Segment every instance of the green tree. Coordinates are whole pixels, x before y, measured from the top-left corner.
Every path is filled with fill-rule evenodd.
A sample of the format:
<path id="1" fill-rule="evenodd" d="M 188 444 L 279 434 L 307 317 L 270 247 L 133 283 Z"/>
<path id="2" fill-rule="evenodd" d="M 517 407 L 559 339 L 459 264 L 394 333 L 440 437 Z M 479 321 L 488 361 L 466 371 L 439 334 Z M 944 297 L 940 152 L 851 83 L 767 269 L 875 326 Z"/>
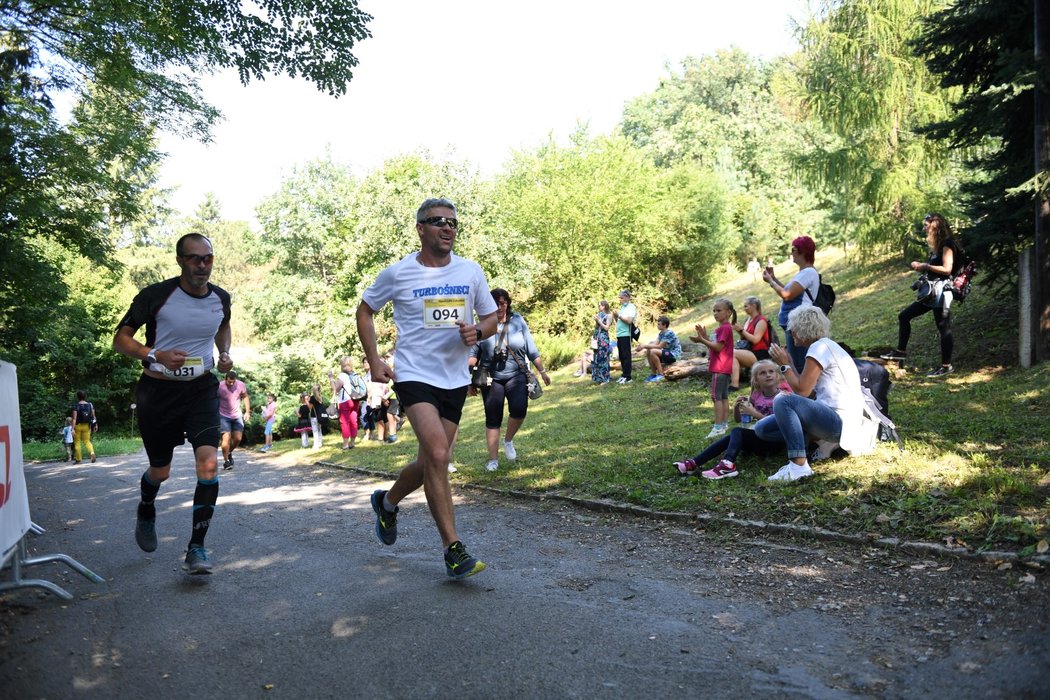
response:
<path id="1" fill-rule="evenodd" d="M 915 222 L 926 210 L 937 209 L 952 215 L 953 186 L 957 173 L 943 144 L 919 134 L 921 126 L 949 115 L 949 100 L 921 59 L 915 56 L 909 42 L 918 36 L 923 18 L 944 5 L 946 0 L 823 0 L 818 15 L 798 31 L 803 50 L 800 67 L 801 99 L 807 111 L 831 134 L 815 143 L 799 160 L 811 181 L 826 192 L 836 225 L 851 231 L 862 242 L 903 242 L 912 237 Z"/>
<path id="2" fill-rule="evenodd" d="M 111 246 L 136 239 L 129 228 L 151 211 L 147 204 L 155 201 L 156 129 L 165 128 L 206 138 L 219 112 L 201 99 L 196 76 L 222 68 L 234 68 L 244 83 L 280 73 L 306 78 L 330 94 L 343 94 L 357 61 L 350 49 L 369 34 L 365 24 L 372 18 L 359 10 L 355 0 L 300 0 L 292 4 L 278 0 L 186 0 L 182 2 L 135 2 L 0 0 L 0 199 L 5 207 L 0 222 L 0 346 L 5 357 L 19 364 L 25 387 L 46 374 L 33 349 L 40 343 L 65 343 L 69 330 L 38 322 L 58 308 L 73 315 L 88 311 L 71 294 L 63 265 L 91 265 L 100 279 L 112 284 L 117 277 Z M 71 116 L 60 122 L 52 102 L 59 94 L 72 100 Z M 69 318 L 82 329 L 95 319 Z M 79 353 L 81 363 L 97 360 L 91 353 Z M 112 317 L 105 319 L 105 337 L 111 333 Z M 94 376 L 109 376 L 103 366 Z"/>
<path id="3" fill-rule="evenodd" d="M 1017 253 L 1032 242 L 1032 214 L 1036 196 L 1047 197 L 1050 181 L 1045 170 L 1039 178 L 1033 178 L 1034 128 L 1032 104 L 1037 79 L 1046 91 L 1050 67 L 1034 63 L 1033 3 L 1005 0 L 973 0 L 955 3 L 925 18 L 914 46 L 944 87 L 958 96 L 952 114 L 929 126 L 926 132 L 965 156 L 969 170 L 961 186 L 965 216 L 969 221 L 963 238 L 968 253 L 978 259 L 990 278 L 1016 279 Z"/>
<path id="4" fill-rule="evenodd" d="M 521 288 L 505 285 L 522 306 L 533 311 L 530 326 L 552 334 L 581 332 L 600 297 L 614 298 L 617 288 L 631 287 L 652 313 L 677 306 L 703 288 L 731 251 L 724 222 L 725 196 L 715 176 L 695 168 L 658 169 L 647 153 L 619 136 L 590 139 L 584 131 L 578 131 L 567 148 L 550 141 L 532 152 L 519 152 L 497 184 L 495 200 L 500 223 L 497 230 L 513 232 L 515 243 L 509 258 L 538 260 L 540 266 Z"/>
<path id="5" fill-rule="evenodd" d="M 727 222 L 737 237 L 732 258 L 740 266 L 753 255 L 761 257 L 783 250 L 784 239 L 817 228 L 822 217 L 814 213 L 818 203 L 816 197 L 798 178 L 791 160 L 806 130 L 785 87 L 794 83 L 790 64 L 783 60 L 765 62 L 735 48 L 700 58 L 686 58 L 679 69 L 664 77 L 654 92 L 634 98 L 625 108 L 621 129 L 632 142 L 644 148 L 661 168 L 690 164 L 717 175 L 727 193 Z"/>

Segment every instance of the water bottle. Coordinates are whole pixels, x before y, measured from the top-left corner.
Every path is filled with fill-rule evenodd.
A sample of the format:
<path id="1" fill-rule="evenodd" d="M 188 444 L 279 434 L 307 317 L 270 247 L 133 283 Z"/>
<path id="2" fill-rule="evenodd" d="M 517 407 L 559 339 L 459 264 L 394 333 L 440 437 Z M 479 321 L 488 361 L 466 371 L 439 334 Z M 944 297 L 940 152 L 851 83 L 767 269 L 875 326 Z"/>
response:
<path id="1" fill-rule="evenodd" d="M 748 414 L 744 413 L 741 416 L 741 421 L 742 425 L 746 428 L 751 428 L 752 416 Z"/>

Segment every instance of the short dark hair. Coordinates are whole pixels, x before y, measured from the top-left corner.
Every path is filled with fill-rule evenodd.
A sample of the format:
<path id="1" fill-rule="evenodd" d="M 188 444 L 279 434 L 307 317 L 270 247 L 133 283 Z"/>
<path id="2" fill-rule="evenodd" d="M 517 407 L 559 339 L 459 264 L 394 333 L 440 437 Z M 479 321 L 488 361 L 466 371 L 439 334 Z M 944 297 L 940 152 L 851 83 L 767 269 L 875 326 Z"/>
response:
<path id="1" fill-rule="evenodd" d="M 226 373 L 225 377 L 227 378 L 231 378 L 236 379 L 237 375 L 235 371 L 234 370 L 230 370 Z"/>
<path id="2" fill-rule="evenodd" d="M 212 247 L 212 243 L 208 237 L 199 233 L 188 233 L 179 238 L 176 243 L 176 254 L 181 257 L 183 254 L 183 244 L 186 240 L 191 239 L 206 241 Z"/>
<path id="3" fill-rule="evenodd" d="M 657 323 L 663 325 L 670 326 L 670 321 L 668 317 L 664 315 L 662 315 L 657 318 Z"/>
<path id="4" fill-rule="evenodd" d="M 79 402 L 81 400 L 86 400 L 87 396 L 85 391 L 83 390 L 78 390 L 76 395 Z"/>

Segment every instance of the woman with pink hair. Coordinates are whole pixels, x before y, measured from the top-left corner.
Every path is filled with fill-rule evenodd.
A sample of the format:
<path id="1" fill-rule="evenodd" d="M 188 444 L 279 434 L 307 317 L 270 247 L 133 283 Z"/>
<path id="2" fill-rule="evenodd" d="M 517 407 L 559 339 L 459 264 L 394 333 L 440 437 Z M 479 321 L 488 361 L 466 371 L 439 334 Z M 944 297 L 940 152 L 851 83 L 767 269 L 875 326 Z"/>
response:
<path id="1" fill-rule="evenodd" d="M 782 284 L 769 267 L 763 273 L 763 280 L 769 284 L 782 301 L 778 316 L 778 323 L 785 332 L 786 347 L 796 371 L 801 372 L 805 364 L 806 348 L 796 346 L 791 336 L 787 331 L 788 314 L 796 308 L 812 305 L 820 287 L 820 276 L 814 265 L 815 255 L 815 242 L 808 236 L 799 236 L 792 241 L 790 251 L 792 261 L 799 267 L 799 272 L 786 284 Z"/>

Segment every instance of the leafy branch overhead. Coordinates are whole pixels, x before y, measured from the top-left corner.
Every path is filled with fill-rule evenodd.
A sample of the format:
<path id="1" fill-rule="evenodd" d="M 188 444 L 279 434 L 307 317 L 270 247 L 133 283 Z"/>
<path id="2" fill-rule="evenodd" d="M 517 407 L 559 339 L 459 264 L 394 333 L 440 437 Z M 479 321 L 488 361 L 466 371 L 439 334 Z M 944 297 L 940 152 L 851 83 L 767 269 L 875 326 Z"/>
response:
<path id="1" fill-rule="evenodd" d="M 4 37 L 3 52 L 26 52 L 34 72 L 43 75 L 39 95 L 45 102 L 58 91 L 71 90 L 83 97 L 89 89 L 123 95 L 127 106 L 144 108 L 153 125 L 162 125 L 175 117 L 187 118 L 194 133 L 204 137 L 219 113 L 201 100 L 195 74 L 234 67 L 244 84 L 276 73 L 305 78 L 330 95 L 343 95 L 359 61 L 350 50 L 371 35 L 366 25 L 372 17 L 359 9 L 356 0 L 254 0 L 181 1 L 63 2 L 52 3 L 0 0 L 0 29 Z"/>

